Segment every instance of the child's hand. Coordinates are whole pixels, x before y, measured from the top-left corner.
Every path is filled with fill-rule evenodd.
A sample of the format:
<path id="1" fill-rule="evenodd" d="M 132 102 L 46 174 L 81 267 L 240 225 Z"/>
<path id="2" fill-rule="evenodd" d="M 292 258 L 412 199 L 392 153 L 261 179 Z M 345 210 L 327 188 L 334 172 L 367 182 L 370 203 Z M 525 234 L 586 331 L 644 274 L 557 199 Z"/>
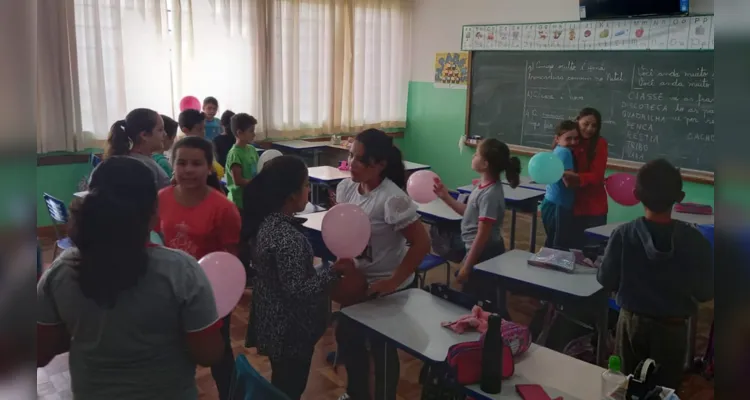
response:
<path id="1" fill-rule="evenodd" d="M 580 178 L 578 174 L 573 171 L 564 171 L 562 178 L 564 184 L 568 187 L 576 187 L 580 185 Z"/>
<path id="2" fill-rule="evenodd" d="M 446 197 L 450 195 L 447 189 L 439 178 L 435 178 L 434 183 L 433 190 L 436 195 L 441 199 L 445 199 Z"/>
<path id="3" fill-rule="evenodd" d="M 467 266 L 462 266 L 458 272 L 456 276 L 457 282 L 461 284 L 465 284 L 467 282 L 472 271 L 472 268 L 471 268 Z"/>
<path id="4" fill-rule="evenodd" d="M 351 272 L 356 269 L 356 266 L 353 259 L 339 259 L 332 265 L 332 269 L 340 274 L 345 275 Z"/>

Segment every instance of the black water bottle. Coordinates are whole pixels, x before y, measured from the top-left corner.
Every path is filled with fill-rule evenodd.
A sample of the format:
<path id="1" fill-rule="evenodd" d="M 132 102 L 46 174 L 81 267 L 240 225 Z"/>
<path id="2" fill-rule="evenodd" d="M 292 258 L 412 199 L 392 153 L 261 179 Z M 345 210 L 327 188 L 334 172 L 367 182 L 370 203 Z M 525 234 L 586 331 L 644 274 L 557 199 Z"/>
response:
<path id="1" fill-rule="evenodd" d="M 497 394 L 501 392 L 502 384 L 502 361 L 503 341 L 501 331 L 501 317 L 496 314 L 491 314 L 488 320 L 488 328 L 484 338 L 482 350 L 482 359 L 480 389 L 484 392 L 490 394 Z"/>

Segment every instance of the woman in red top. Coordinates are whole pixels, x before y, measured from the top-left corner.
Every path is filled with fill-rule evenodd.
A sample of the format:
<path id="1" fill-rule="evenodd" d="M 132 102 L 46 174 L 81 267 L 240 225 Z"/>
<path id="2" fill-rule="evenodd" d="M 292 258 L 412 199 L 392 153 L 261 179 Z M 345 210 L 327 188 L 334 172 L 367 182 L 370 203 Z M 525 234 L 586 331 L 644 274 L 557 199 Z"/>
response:
<path id="1" fill-rule="evenodd" d="M 212 187 L 209 182 L 212 173 L 213 155 L 213 145 L 202 137 L 184 137 L 173 146 L 172 160 L 176 185 L 162 189 L 159 193 L 159 217 L 158 232 L 162 235 L 165 246 L 181 250 L 199 260 L 206 255 L 213 252 L 227 252 L 237 255 L 241 224 L 239 212 L 235 205 L 221 192 Z M 234 359 L 229 338 L 230 316 L 225 316 L 221 330 L 226 344 L 223 359 L 211 368 L 212 375 L 217 385 L 220 400 L 228 400 L 232 376 L 234 372 Z"/>
<path id="2" fill-rule="evenodd" d="M 577 242 L 582 248 L 586 241 L 584 229 L 607 224 L 608 200 L 604 184 L 605 171 L 607 166 L 608 156 L 608 145 L 606 140 L 600 136 L 602 121 L 600 112 L 596 109 L 587 107 L 580 111 L 577 120 L 581 137 L 578 145 L 574 150 L 576 171 L 565 171 L 563 178 L 567 186 L 576 188 L 574 206 L 575 229 L 578 237 Z"/>

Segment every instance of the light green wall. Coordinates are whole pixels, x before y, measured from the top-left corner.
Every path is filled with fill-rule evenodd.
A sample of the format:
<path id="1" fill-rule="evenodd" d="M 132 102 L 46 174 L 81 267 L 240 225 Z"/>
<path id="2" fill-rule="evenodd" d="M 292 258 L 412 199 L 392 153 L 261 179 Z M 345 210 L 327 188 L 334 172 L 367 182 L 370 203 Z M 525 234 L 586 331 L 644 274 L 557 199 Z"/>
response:
<path id="1" fill-rule="evenodd" d="M 466 147 L 461 155 L 458 149 L 458 140 L 464 133 L 466 110 L 466 91 L 454 89 L 437 89 L 429 82 L 410 82 L 409 86 L 407 112 L 407 128 L 401 147 L 407 160 L 415 162 L 429 164 L 448 186 L 453 188 L 471 183 L 476 175 L 470 168 L 470 160 L 474 150 Z M 686 201 L 714 205 L 714 186 L 686 182 L 684 189 L 686 193 Z M 626 221 L 643 214 L 642 206 L 624 207 L 610 201 L 609 222 Z M 523 174 L 526 175 L 526 167 L 529 158 L 522 155 Z"/>

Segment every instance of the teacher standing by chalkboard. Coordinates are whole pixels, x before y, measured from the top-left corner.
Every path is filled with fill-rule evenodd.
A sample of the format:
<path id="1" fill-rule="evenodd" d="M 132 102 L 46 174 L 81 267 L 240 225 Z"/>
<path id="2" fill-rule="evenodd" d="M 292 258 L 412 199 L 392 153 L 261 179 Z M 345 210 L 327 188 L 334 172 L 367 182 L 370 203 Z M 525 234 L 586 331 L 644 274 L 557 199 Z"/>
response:
<path id="1" fill-rule="evenodd" d="M 581 110 L 578 115 L 577 120 L 581 137 L 578 145 L 574 151 L 576 171 L 565 171 L 563 179 L 567 186 L 576 188 L 574 207 L 574 227 L 576 234 L 575 244 L 577 248 L 582 248 L 586 243 L 585 229 L 607 224 L 608 202 L 607 195 L 604 185 L 604 177 L 608 159 L 608 143 L 600 134 L 602 123 L 601 113 L 596 109 L 587 107 Z"/>

